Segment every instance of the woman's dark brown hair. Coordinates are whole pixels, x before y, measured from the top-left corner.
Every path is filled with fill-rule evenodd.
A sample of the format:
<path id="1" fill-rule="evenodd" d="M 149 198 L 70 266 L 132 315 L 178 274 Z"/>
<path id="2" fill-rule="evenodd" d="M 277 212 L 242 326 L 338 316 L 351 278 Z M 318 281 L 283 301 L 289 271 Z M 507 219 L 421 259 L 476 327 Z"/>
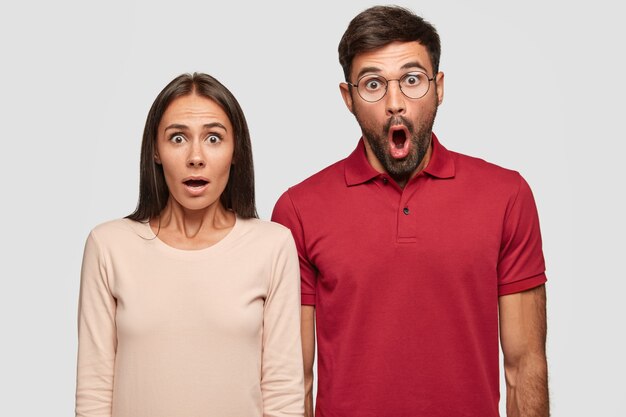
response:
<path id="1" fill-rule="evenodd" d="M 365 10 L 353 18 L 345 32 L 338 46 L 339 60 L 344 72 L 345 80 L 350 83 L 357 80 L 350 80 L 353 59 L 357 54 L 377 49 L 395 41 L 406 42 L 417 41 L 427 49 L 433 68 L 433 75 L 438 72 L 441 49 L 439 36 L 434 26 L 409 10 L 398 6 L 375 6 Z"/>
<path id="2" fill-rule="evenodd" d="M 192 74 L 182 74 L 170 82 L 157 96 L 148 114 L 144 130 L 141 150 L 139 198 L 137 208 L 127 218 L 138 221 L 147 221 L 159 215 L 167 203 L 169 196 L 169 191 L 166 184 L 162 166 L 156 163 L 154 159 L 158 127 L 164 113 L 171 102 L 175 99 L 187 95 L 196 94 L 214 101 L 225 111 L 233 127 L 234 133 L 234 153 L 228 181 L 225 189 L 220 198 L 221 203 L 225 208 L 233 210 L 241 218 L 258 218 L 255 203 L 254 178 L 251 143 L 247 123 L 241 107 L 230 91 L 216 79 L 202 72 Z"/>

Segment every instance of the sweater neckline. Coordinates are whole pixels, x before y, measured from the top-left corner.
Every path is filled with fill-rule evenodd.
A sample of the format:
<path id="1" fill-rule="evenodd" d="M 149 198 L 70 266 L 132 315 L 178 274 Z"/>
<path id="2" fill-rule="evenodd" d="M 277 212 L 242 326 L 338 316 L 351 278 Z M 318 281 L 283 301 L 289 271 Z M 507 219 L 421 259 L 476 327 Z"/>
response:
<path id="1" fill-rule="evenodd" d="M 244 220 L 238 216 L 235 216 L 235 222 L 232 228 L 224 237 L 214 244 L 205 248 L 195 249 L 182 249 L 171 246 L 160 239 L 153 231 L 149 222 L 139 222 L 141 231 L 140 235 L 143 238 L 161 251 L 167 254 L 179 257 L 192 257 L 203 256 L 207 254 L 221 251 L 224 248 L 229 246 L 241 233 L 244 226 Z"/>

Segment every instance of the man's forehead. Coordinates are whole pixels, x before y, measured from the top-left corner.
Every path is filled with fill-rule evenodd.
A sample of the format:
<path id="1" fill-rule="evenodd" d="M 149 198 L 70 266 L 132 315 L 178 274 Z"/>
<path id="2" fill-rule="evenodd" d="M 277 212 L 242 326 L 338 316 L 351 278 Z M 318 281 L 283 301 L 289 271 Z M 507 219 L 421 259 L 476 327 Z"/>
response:
<path id="1" fill-rule="evenodd" d="M 373 50 L 360 53 L 355 56 L 352 63 L 352 70 L 353 74 L 361 74 L 365 72 L 378 72 L 394 70 L 416 69 L 428 70 L 432 67 L 430 57 L 427 50 L 423 45 L 416 41 L 409 42 L 393 42 L 379 48 Z"/>

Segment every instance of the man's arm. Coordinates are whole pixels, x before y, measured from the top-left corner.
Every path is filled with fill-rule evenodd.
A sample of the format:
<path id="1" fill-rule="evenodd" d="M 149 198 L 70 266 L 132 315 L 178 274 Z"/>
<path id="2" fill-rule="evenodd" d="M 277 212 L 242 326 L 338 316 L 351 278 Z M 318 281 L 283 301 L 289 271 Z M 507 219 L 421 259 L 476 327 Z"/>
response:
<path id="1" fill-rule="evenodd" d="M 546 300 L 545 285 L 522 292 L 499 297 L 500 331 L 501 343 L 504 356 L 504 366 L 507 389 L 507 401 L 506 408 L 508 417 L 549 417 L 549 400 L 547 378 L 547 364 L 545 352 L 546 336 Z"/>
<path id="2" fill-rule="evenodd" d="M 303 359 L 304 371 L 305 399 L 305 417 L 313 417 L 313 395 L 312 391 L 313 385 L 313 370 L 315 351 L 315 306 L 303 305 L 301 308 L 301 332 Z"/>
<path id="3" fill-rule="evenodd" d="M 314 417 L 313 396 L 313 369 L 315 354 L 315 302 L 315 293 L 317 274 L 317 270 L 310 261 L 307 252 L 302 221 L 299 212 L 288 190 L 277 201 L 272 214 L 272 221 L 279 223 L 290 229 L 294 238 L 299 255 L 301 282 L 301 330 L 304 376 L 304 403 L 305 417 Z"/>

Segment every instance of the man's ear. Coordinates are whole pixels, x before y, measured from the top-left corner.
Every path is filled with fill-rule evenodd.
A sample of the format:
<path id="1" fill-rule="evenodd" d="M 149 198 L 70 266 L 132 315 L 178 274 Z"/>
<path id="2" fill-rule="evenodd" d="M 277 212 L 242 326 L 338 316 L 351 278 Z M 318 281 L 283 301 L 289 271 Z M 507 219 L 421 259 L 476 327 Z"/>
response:
<path id="1" fill-rule="evenodd" d="M 340 83 L 339 85 L 343 100 L 347 107 L 350 112 L 353 113 L 353 102 L 351 92 L 351 87 L 346 83 Z"/>
<path id="2" fill-rule="evenodd" d="M 441 105 L 443 101 L 444 93 L 444 73 L 442 72 L 438 72 L 435 78 L 435 80 L 437 91 L 438 101 L 438 105 Z"/>

